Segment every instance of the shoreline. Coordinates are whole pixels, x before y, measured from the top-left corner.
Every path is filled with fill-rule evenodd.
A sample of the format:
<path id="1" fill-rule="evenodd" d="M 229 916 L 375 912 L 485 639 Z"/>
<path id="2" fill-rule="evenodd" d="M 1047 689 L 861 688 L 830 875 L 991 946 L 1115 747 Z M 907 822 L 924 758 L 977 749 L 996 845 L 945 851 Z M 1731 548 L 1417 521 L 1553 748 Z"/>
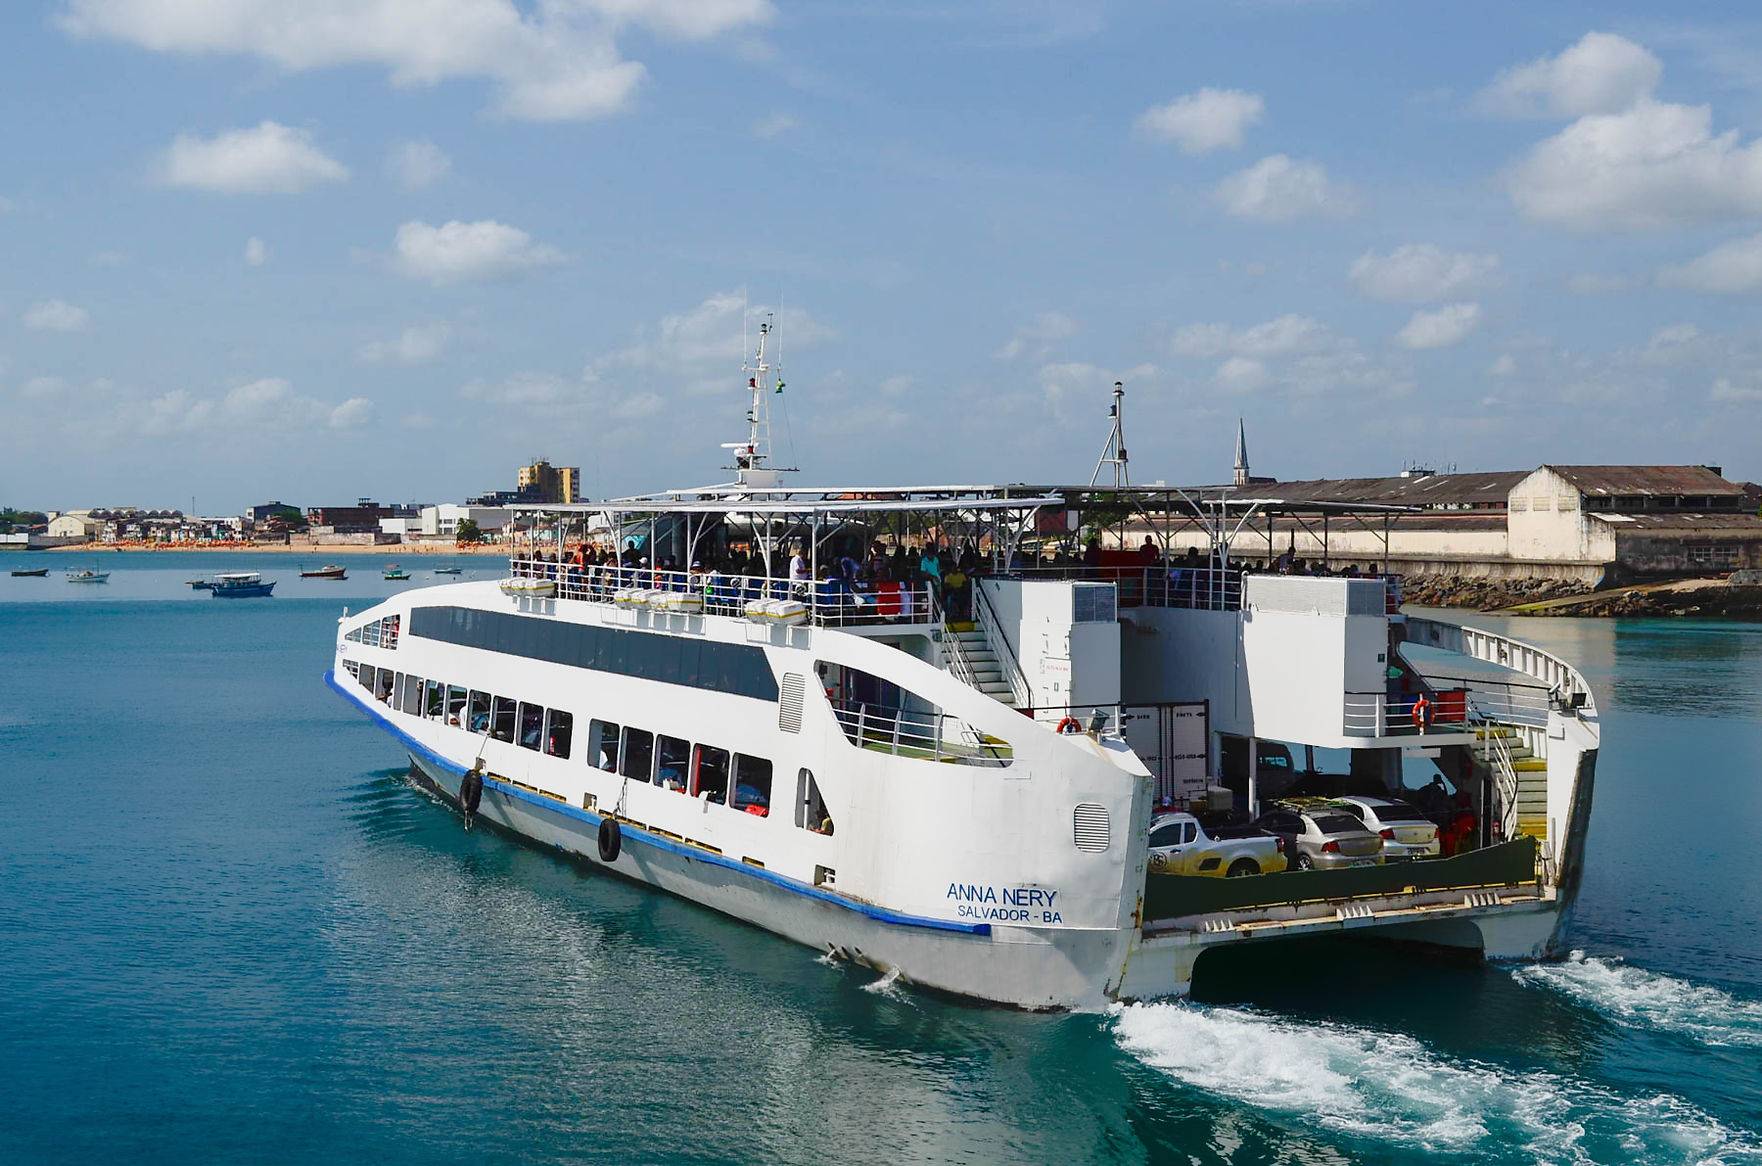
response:
<path id="1" fill-rule="evenodd" d="M 205 553 L 222 554 L 297 554 L 313 559 L 349 555 L 382 555 L 390 558 L 444 556 L 506 556 L 507 548 L 499 544 L 480 544 L 471 546 L 406 544 L 367 545 L 363 544 L 184 544 L 162 545 L 91 543 L 42 548 L 28 553 L 108 554 L 113 553 L 167 554 Z"/>

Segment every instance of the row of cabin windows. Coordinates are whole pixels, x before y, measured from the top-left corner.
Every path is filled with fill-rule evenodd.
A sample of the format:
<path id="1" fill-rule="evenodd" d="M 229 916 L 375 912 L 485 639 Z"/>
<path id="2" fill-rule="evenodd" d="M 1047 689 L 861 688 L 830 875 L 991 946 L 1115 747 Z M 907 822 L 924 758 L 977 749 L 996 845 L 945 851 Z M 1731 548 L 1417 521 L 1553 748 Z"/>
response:
<path id="1" fill-rule="evenodd" d="M 366 624 L 345 634 L 344 639 L 351 642 L 360 643 L 365 646 L 395 649 L 398 644 L 401 616 L 393 615 Z"/>
<path id="2" fill-rule="evenodd" d="M 759 817 L 769 817 L 773 793 L 773 763 L 769 760 L 642 729 L 593 719 L 585 758 L 601 770 L 708 801 Z M 378 700 L 402 712 L 425 717 L 560 758 L 572 757 L 573 714 L 362 663 L 356 677 Z M 794 818 L 797 826 L 824 834 L 832 833 L 833 823 L 812 772 L 804 767 L 798 774 Z"/>

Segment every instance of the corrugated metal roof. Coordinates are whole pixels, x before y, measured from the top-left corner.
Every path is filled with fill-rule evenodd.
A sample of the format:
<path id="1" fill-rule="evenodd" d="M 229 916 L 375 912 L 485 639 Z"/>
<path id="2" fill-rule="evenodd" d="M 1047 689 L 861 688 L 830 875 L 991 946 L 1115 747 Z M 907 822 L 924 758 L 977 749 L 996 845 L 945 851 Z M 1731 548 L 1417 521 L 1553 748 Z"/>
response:
<path id="1" fill-rule="evenodd" d="M 1666 531 L 1679 534 L 1702 533 L 1729 533 L 1750 536 L 1762 535 L 1762 515 L 1738 512 L 1729 513 L 1682 511 L 1675 512 L 1650 511 L 1634 513 L 1587 512 L 1587 516 L 1605 523 L 1617 531 Z"/>
<path id="2" fill-rule="evenodd" d="M 1543 467 L 1556 473 L 1584 494 L 1595 496 L 1652 495 L 1730 496 L 1743 493 L 1742 488 L 1704 466 L 1685 466 L 1589 465 L 1575 466 L 1547 464 Z"/>
<path id="3" fill-rule="evenodd" d="M 1234 497 L 1248 499 L 1263 497 L 1299 500 L 1435 507 L 1452 506 L 1505 506 L 1509 490 L 1532 471 L 1429 474 L 1424 476 L 1335 479 L 1258 483 L 1238 489 Z"/>

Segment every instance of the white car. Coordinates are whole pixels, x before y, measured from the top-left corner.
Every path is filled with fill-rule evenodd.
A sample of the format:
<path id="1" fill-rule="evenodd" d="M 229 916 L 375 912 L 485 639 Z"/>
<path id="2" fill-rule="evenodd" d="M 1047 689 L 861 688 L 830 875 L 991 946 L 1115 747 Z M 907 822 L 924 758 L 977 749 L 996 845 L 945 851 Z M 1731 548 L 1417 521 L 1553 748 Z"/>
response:
<path id="1" fill-rule="evenodd" d="M 1367 829 L 1380 835 L 1383 840 L 1384 861 L 1436 857 L 1441 853 L 1438 827 L 1416 807 L 1399 800 L 1362 796 L 1349 796 L 1334 800 L 1338 807 L 1361 821 Z"/>

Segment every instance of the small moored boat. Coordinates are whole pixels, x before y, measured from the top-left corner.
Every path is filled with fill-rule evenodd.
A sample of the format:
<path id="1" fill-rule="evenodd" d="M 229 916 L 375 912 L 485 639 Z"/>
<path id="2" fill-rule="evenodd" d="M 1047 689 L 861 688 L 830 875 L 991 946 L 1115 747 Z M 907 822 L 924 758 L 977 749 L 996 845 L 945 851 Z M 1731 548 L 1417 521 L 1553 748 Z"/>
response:
<path id="1" fill-rule="evenodd" d="M 213 579 L 209 589 L 212 597 L 221 598 L 271 597 L 275 585 L 274 581 L 265 581 L 258 572 L 232 572 L 217 574 Z"/>
<path id="2" fill-rule="evenodd" d="M 411 579 L 410 574 L 394 563 L 387 565 L 383 574 L 383 578 L 388 581 L 402 581 Z"/>
<path id="3" fill-rule="evenodd" d="M 457 576 L 462 574 L 462 569 L 456 566 L 448 566 L 450 567 L 435 568 L 433 573 L 437 575 L 448 575 Z"/>
<path id="4" fill-rule="evenodd" d="M 300 578 L 325 579 L 342 580 L 347 578 L 346 570 L 342 565 L 328 564 L 316 570 L 301 570 Z"/>
<path id="5" fill-rule="evenodd" d="M 88 568 L 75 572 L 69 572 L 66 576 L 67 581 L 79 583 L 106 583 L 109 577 L 109 572 L 98 572 Z"/>
<path id="6" fill-rule="evenodd" d="M 213 585 L 211 580 L 205 579 L 195 579 L 187 581 L 192 590 L 210 590 Z"/>
<path id="7" fill-rule="evenodd" d="M 10 573 L 12 577 L 46 577 L 48 570 L 47 568 L 39 568 L 35 569 L 22 569 L 12 570 Z"/>

